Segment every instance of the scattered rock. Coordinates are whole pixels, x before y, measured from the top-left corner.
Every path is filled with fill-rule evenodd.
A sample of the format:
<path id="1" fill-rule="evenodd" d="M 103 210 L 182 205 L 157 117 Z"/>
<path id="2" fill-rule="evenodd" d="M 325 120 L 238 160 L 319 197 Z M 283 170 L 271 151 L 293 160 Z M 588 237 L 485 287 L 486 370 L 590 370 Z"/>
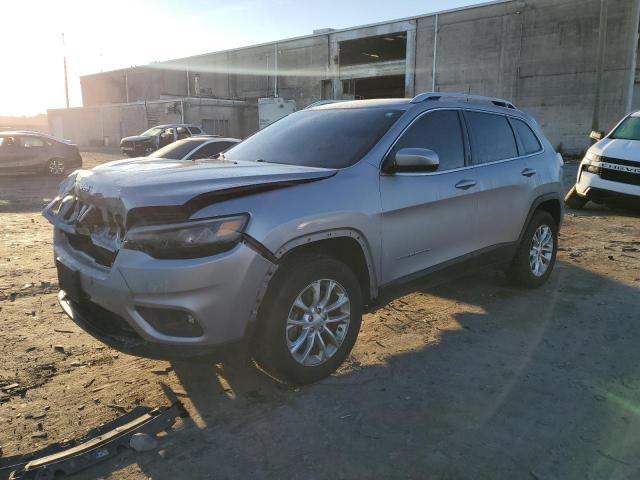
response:
<path id="1" fill-rule="evenodd" d="M 34 439 L 46 439 L 48 435 L 46 432 L 40 432 L 33 434 L 31 437 Z"/>
<path id="2" fill-rule="evenodd" d="M 79 411 L 83 410 L 85 407 L 85 405 L 80 405 L 77 407 Z"/>
<path id="3" fill-rule="evenodd" d="M 158 443 L 156 439 L 148 434 L 139 432 L 133 435 L 130 440 L 130 447 L 137 452 L 144 452 L 153 450 L 157 448 Z"/>
<path id="4" fill-rule="evenodd" d="M 10 384 L 1 388 L 0 389 L 1 390 L 7 392 L 16 388 L 20 386 L 19 385 L 18 383 L 12 383 L 14 384 Z"/>
<path id="5" fill-rule="evenodd" d="M 56 351 L 62 353 L 66 353 L 65 351 L 65 347 L 62 345 L 56 345 L 53 347 L 54 351 Z"/>
<path id="6" fill-rule="evenodd" d="M 93 378 L 87 382 L 83 385 L 84 388 L 88 388 L 89 387 L 95 382 L 95 378 Z"/>

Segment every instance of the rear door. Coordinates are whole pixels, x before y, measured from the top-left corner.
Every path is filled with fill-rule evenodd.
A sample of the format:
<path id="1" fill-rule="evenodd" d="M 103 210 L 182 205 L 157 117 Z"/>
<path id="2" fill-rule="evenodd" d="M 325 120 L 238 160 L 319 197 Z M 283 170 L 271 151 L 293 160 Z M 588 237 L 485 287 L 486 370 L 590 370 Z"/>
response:
<path id="1" fill-rule="evenodd" d="M 467 122 L 471 151 L 471 160 L 478 183 L 478 227 L 476 238 L 478 248 L 488 248 L 502 245 L 517 241 L 531 204 L 535 188 L 541 144 L 528 126 L 520 120 L 511 120 L 508 116 L 491 112 L 465 110 L 464 115 Z M 521 128 L 526 138 L 526 150 L 517 133 Z"/>
<path id="2" fill-rule="evenodd" d="M 388 283 L 425 270 L 469 253 L 475 249 L 474 238 L 478 207 L 476 197 L 477 189 L 473 171 L 465 167 L 466 145 L 461 114 L 458 109 L 439 109 L 426 112 L 416 119 L 401 136 L 390 152 L 386 162 L 401 148 L 426 148 L 438 153 L 440 165 L 437 171 L 425 173 L 398 173 L 381 175 L 382 229 L 382 269 L 383 283 Z"/>
<path id="3" fill-rule="evenodd" d="M 44 140 L 36 136 L 29 135 L 19 137 L 22 151 L 22 157 L 20 163 L 20 169 L 24 171 L 36 171 L 46 167 L 48 159 L 48 149 Z"/>

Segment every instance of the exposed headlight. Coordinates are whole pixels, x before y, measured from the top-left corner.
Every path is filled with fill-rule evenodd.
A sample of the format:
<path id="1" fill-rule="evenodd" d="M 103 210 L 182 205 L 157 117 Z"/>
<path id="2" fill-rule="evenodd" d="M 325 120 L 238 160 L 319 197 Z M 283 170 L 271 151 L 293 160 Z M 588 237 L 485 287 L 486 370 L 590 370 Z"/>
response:
<path id="1" fill-rule="evenodd" d="M 587 151 L 586 156 L 585 154 L 585 159 L 592 162 L 600 162 L 602 157 L 600 155 L 590 151 Z"/>
<path id="2" fill-rule="evenodd" d="M 214 255 L 231 249 L 240 241 L 248 220 L 247 214 L 234 216 L 195 221 L 172 225 L 139 227 L 131 229 L 127 234 L 124 241 L 124 248 L 139 250 L 159 259 L 178 259 L 197 258 Z"/>

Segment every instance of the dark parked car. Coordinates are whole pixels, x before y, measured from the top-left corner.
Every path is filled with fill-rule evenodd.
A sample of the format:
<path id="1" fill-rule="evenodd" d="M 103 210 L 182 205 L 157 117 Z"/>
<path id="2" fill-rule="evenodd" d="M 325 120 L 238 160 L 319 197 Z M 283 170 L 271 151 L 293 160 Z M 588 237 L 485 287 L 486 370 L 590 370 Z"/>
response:
<path id="1" fill-rule="evenodd" d="M 132 136 L 123 138 L 120 145 L 122 153 L 130 157 L 146 156 L 154 151 L 178 140 L 192 136 L 202 134 L 202 130 L 198 126 L 187 124 L 168 124 L 166 125 L 161 125 L 151 128 L 137 136 Z"/>
<path id="2" fill-rule="evenodd" d="M 162 158 L 172 160 L 195 160 L 199 159 L 212 158 L 240 142 L 241 140 L 233 138 L 227 138 L 204 135 L 199 136 L 195 136 L 180 140 L 166 146 L 148 155 L 149 158 Z"/>
<path id="3" fill-rule="evenodd" d="M 82 167 L 82 159 L 77 146 L 66 140 L 60 139 L 42 133 L 23 131 L 1 131 L 0 136 L 0 174 L 17 173 L 44 173 L 55 176 L 59 176 Z"/>

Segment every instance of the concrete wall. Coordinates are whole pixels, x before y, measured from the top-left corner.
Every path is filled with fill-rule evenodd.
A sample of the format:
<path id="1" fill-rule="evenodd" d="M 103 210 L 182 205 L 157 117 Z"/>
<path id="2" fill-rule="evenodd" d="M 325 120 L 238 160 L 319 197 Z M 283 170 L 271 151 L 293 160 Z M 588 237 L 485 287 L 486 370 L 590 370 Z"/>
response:
<path id="1" fill-rule="evenodd" d="M 182 106 L 184 105 L 184 122 L 201 125 L 202 119 L 228 120 L 230 136 L 242 138 L 247 128 L 247 122 L 253 123 L 253 118 L 247 116 L 244 103 L 206 99 L 189 98 L 184 100 L 98 106 L 48 110 L 49 128 L 53 135 L 68 139 L 81 146 L 101 146 L 107 143 L 113 146 L 118 145 L 123 137 L 140 134 L 152 125 L 182 122 Z"/>
<path id="2" fill-rule="evenodd" d="M 252 108 L 242 114 L 244 136 L 257 128 L 256 99 L 274 94 L 275 52 L 278 52 L 278 94 L 284 98 L 295 100 L 298 109 L 322 98 L 322 80 L 330 80 L 333 98 L 342 98 L 342 79 L 405 74 L 405 96 L 429 90 L 466 92 L 507 98 L 536 117 L 554 145 L 569 153 L 579 153 L 589 145 L 588 133 L 591 129 L 597 88 L 598 43 L 601 0 L 517 0 L 496 3 L 433 15 L 335 31 L 307 37 L 187 58 L 129 69 L 83 77 L 82 82 L 84 104 L 88 106 L 136 101 L 158 99 L 163 95 L 196 96 L 196 76 L 201 95 L 221 98 L 246 100 Z M 628 98 L 626 94 L 638 29 L 638 17 L 633 7 L 639 0 L 605 0 L 608 7 L 607 37 L 597 124 L 603 129 L 611 128 L 624 113 Z M 357 38 L 395 33 L 407 32 L 407 59 L 383 64 L 340 66 L 340 42 Z"/>

